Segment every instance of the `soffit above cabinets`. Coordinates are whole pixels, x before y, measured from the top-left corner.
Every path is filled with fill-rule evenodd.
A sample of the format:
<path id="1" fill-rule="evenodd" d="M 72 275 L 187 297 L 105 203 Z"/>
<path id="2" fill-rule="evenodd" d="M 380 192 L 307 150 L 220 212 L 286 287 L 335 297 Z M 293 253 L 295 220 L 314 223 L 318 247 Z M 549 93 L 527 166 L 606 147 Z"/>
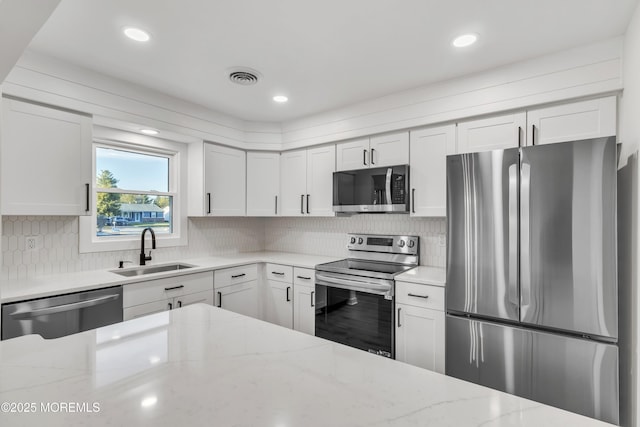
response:
<path id="1" fill-rule="evenodd" d="M 30 49 L 218 111 L 243 120 L 262 122 L 284 122 L 424 85 L 587 44 L 623 34 L 638 0 L 541 0 L 533 2 L 459 0 L 446 2 L 434 0 L 408 0 L 401 2 L 370 0 L 303 2 L 292 0 L 265 1 L 153 0 L 64 0 L 30 44 Z M 259 71 L 262 79 L 254 86 L 235 85 L 228 80 L 228 70 L 238 66 L 245 66 Z M 124 26 L 137 26 L 150 32 L 151 40 L 145 44 L 136 44 L 121 35 Z M 469 32 L 479 33 L 479 41 L 465 50 L 452 48 L 451 42 L 457 35 Z M 273 103 L 272 96 L 286 94 L 290 102 L 283 104 Z"/>

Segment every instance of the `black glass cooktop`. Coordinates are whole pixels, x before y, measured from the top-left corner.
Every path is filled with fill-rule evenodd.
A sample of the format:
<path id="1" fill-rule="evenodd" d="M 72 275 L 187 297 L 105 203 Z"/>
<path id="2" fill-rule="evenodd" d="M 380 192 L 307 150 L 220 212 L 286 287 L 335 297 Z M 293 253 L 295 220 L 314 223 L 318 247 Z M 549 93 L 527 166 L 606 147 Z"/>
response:
<path id="1" fill-rule="evenodd" d="M 353 259 L 345 259 L 343 260 L 317 265 L 315 270 L 356 275 L 360 276 L 383 277 L 392 279 L 396 275 L 415 267 L 394 263 L 389 263 L 365 260 Z"/>

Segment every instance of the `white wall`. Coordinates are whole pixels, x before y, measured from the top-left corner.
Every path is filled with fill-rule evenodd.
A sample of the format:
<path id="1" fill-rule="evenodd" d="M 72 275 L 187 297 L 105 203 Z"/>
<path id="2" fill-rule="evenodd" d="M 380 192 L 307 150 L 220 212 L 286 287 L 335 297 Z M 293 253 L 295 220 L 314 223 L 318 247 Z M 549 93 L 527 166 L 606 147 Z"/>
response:
<path id="1" fill-rule="evenodd" d="M 639 426 L 638 411 L 640 404 L 640 378 L 638 374 L 639 359 L 638 347 L 640 328 L 638 312 L 640 305 L 638 289 L 638 276 L 637 267 L 640 263 L 640 255 L 637 249 L 637 245 L 640 238 L 638 227 L 638 166 L 637 157 L 633 156 L 629 161 L 627 166 L 621 169 L 619 177 L 619 260 L 620 309 L 621 389 L 621 420 L 625 426 Z M 640 148 L 640 7 L 637 7 L 625 35 L 623 55 L 623 77 L 624 91 L 620 99 L 619 118 L 619 140 L 622 144 L 620 166 L 627 164 L 627 159 Z"/>

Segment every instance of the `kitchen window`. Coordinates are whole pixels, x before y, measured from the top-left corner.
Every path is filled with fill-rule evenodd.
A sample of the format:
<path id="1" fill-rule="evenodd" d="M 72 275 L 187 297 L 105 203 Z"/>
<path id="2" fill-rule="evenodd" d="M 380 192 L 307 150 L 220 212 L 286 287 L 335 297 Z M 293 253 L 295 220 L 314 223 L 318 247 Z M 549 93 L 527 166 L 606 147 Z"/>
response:
<path id="1" fill-rule="evenodd" d="M 186 161 L 186 148 L 183 144 L 166 142 L 150 145 L 129 144 L 124 142 L 104 141 L 95 141 L 93 145 L 93 173 L 92 216 L 80 217 L 80 252 L 93 252 L 128 249 L 139 249 L 142 230 L 150 226 L 155 232 L 158 247 L 186 245 L 186 208 L 183 197 L 186 178 L 182 179 L 186 168 L 180 163 Z"/>

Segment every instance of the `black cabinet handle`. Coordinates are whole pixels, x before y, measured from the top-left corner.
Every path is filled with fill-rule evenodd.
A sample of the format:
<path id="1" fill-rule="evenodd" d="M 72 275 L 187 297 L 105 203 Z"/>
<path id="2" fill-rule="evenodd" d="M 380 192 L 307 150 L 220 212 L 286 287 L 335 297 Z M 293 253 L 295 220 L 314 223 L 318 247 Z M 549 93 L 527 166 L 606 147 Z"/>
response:
<path id="1" fill-rule="evenodd" d="M 172 310 L 173 306 L 172 303 L 168 303 L 168 309 L 171 310 Z"/>
<path id="2" fill-rule="evenodd" d="M 179 299 L 178 304 L 178 308 L 181 308 L 182 307 L 182 303 Z"/>
<path id="3" fill-rule="evenodd" d="M 304 196 L 302 193 L 301 198 L 301 209 L 300 207 L 301 214 L 304 214 Z"/>
<path id="4" fill-rule="evenodd" d="M 415 188 L 413 188 L 412 191 L 411 199 L 412 207 L 412 213 L 416 214 L 415 207 Z"/>
<path id="5" fill-rule="evenodd" d="M 309 205 L 310 196 L 309 194 L 305 195 L 307 196 L 306 203 L 306 208 L 307 214 L 310 214 Z"/>
<path id="6" fill-rule="evenodd" d="M 86 212 L 90 212 L 90 184 L 88 183 L 85 184 L 86 194 Z"/>
<path id="7" fill-rule="evenodd" d="M 397 321 L 398 327 L 401 327 L 400 316 L 401 310 L 400 306 L 397 311 Z"/>
<path id="8" fill-rule="evenodd" d="M 291 287 L 287 287 L 286 290 L 286 300 L 287 302 L 291 301 L 290 296 L 290 291 Z"/>
<path id="9" fill-rule="evenodd" d="M 276 194 L 275 199 L 275 215 L 279 214 L 278 213 L 278 197 Z"/>
<path id="10" fill-rule="evenodd" d="M 280 272 L 272 271 L 271 273 L 275 275 L 284 276 L 285 274 L 284 272 Z"/>
<path id="11" fill-rule="evenodd" d="M 371 165 L 375 165 L 374 159 L 374 155 L 375 149 L 371 148 L 370 159 L 370 163 Z"/>
<path id="12" fill-rule="evenodd" d="M 366 167 L 367 163 L 366 160 L 367 154 L 367 150 L 365 150 L 367 149 L 363 150 L 363 163 Z"/>
<path id="13" fill-rule="evenodd" d="M 180 285 L 176 286 L 170 287 L 165 287 L 165 291 L 167 291 L 179 289 L 184 288 L 184 285 Z"/>
<path id="14" fill-rule="evenodd" d="M 310 306 L 313 307 L 314 307 L 314 299 L 315 291 L 312 291 L 310 295 Z"/>
<path id="15" fill-rule="evenodd" d="M 221 308 L 222 304 L 222 296 L 221 292 L 218 291 L 217 293 L 218 297 L 218 305 L 217 307 Z"/>
<path id="16" fill-rule="evenodd" d="M 296 276 L 297 278 L 306 280 L 310 280 L 312 278 L 310 277 L 300 276 Z"/>
<path id="17" fill-rule="evenodd" d="M 536 135 L 536 127 L 534 123 L 532 126 L 532 145 L 535 145 Z"/>
<path id="18" fill-rule="evenodd" d="M 522 146 L 521 145 L 522 128 L 519 125 L 518 127 L 518 147 Z"/>
<path id="19" fill-rule="evenodd" d="M 207 193 L 208 203 L 208 208 L 207 213 L 210 214 L 211 212 L 211 193 Z"/>
<path id="20" fill-rule="evenodd" d="M 231 277 L 232 279 L 242 277 L 246 275 L 245 273 L 243 273 L 236 275 L 232 275 Z"/>
<path id="21" fill-rule="evenodd" d="M 427 299 L 430 297 L 427 295 L 422 295 L 410 293 L 406 294 L 411 297 L 415 297 L 420 298 Z"/>

